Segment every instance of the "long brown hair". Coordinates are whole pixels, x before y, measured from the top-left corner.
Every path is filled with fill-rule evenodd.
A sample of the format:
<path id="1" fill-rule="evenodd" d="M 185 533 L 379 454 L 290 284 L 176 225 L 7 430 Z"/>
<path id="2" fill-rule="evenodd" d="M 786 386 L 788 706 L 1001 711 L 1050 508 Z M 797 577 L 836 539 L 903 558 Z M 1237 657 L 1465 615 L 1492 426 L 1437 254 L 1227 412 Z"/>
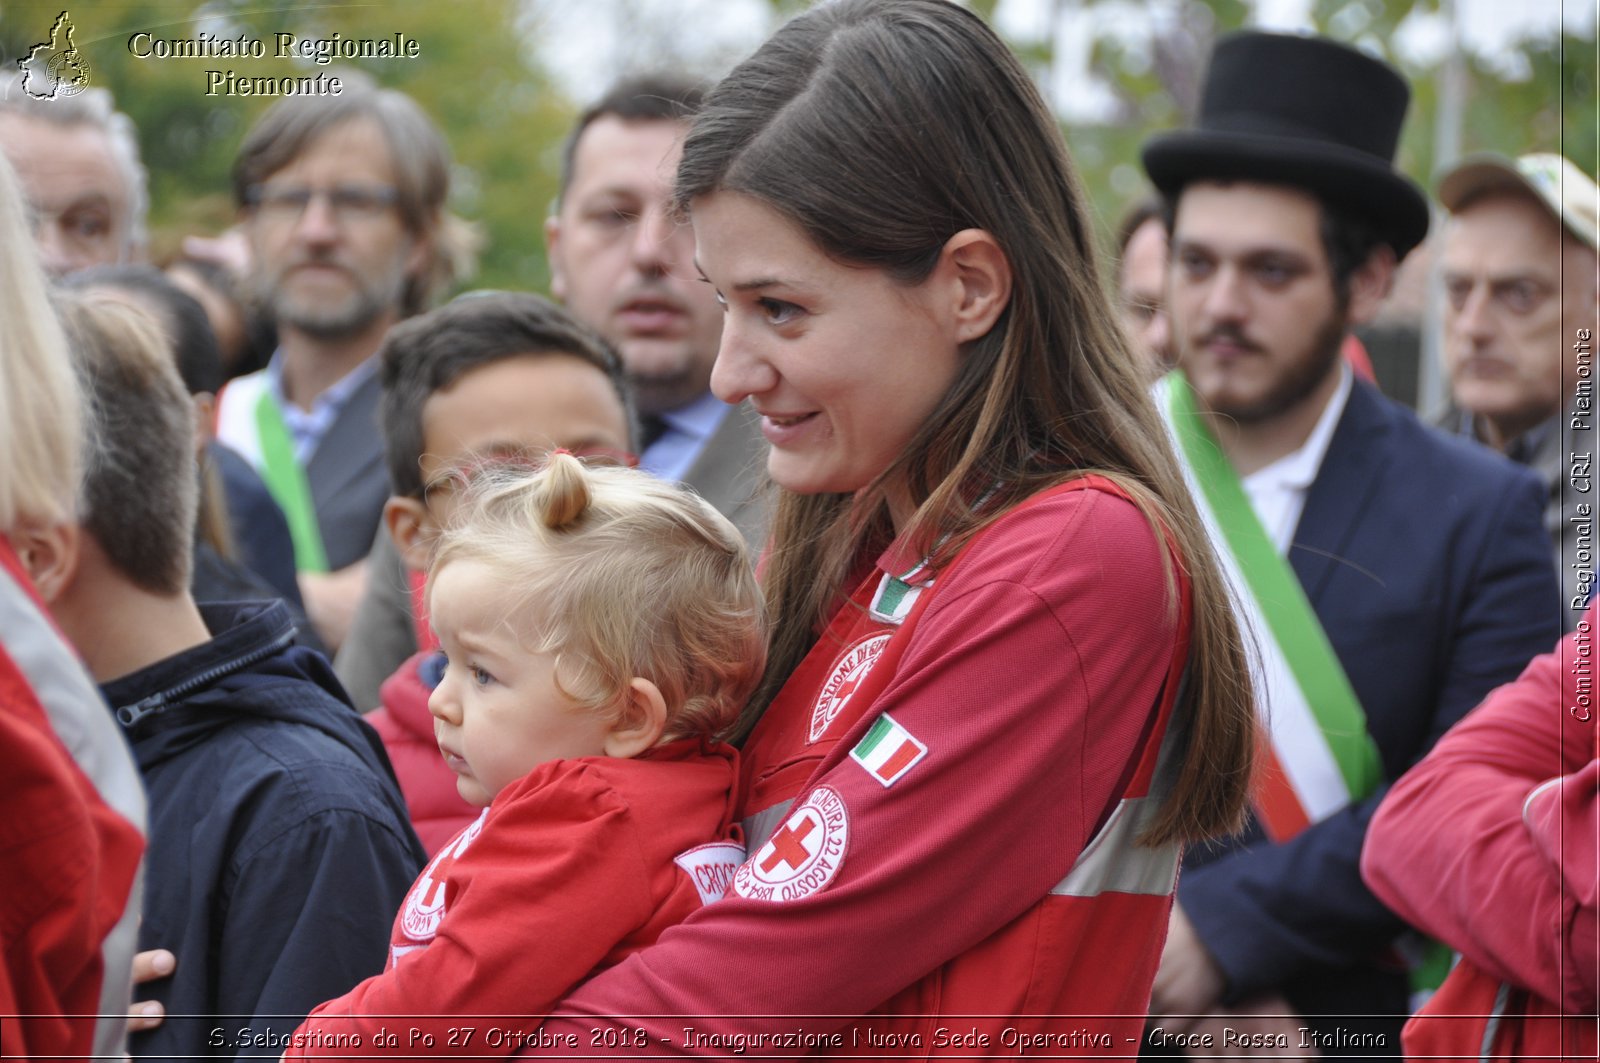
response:
<path id="1" fill-rule="evenodd" d="M 780 493 L 764 581 L 773 628 L 768 673 L 744 721 L 750 727 L 803 659 L 862 552 L 892 535 L 882 484 L 902 476 L 920 504 L 906 531 L 939 567 L 996 516 L 1050 485 L 1093 471 L 1123 486 L 1156 529 L 1166 529 L 1194 592 L 1187 677 L 1173 726 L 1182 748 L 1171 793 L 1146 840 L 1196 839 L 1236 827 L 1247 797 L 1255 731 L 1250 679 L 1227 591 L 1172 449 L 1104 290 L 1084 196 L 1055 122 L 1025 69 L 979 17 L 944 0 L 839 0 L 792 19 L 713 90 L 686 140 L 676 191 L 679 209 L 722 189 L 755 197 L 795 221 L 824 251 L 844 262 L 879 268 L 908 285 L 927 277 L 949 237 L 968 227 L 988 231 L 1006 253 L 1013 273 L 1011 302 L 991 331 L 965 348 L 957 379 L 893 466 L 856 496 Z M 970 505 L 974 485 L 1001 484 L 995 503 L 975 513 Z M 1170 570 L 1167 609 L 1179 608 Z"/>

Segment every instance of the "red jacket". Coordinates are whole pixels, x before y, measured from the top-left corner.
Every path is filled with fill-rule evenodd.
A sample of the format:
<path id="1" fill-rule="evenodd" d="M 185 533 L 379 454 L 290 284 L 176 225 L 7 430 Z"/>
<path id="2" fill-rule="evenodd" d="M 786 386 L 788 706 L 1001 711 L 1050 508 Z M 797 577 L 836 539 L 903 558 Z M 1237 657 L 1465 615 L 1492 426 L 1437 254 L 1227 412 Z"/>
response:
<path id="1" fill-rule="evenodd" d="M 296 1032 L 288 1056 L 364 1055 L 385 1048 L 375 1037 L 381 1029 L 400 1030 L 399 1055 L 509 1055 L 571 986 L 655 941 L 660 933 L 715 896 L 743 855 L 738 845 L 715 846 L 730 837 L 737 758 L 731 747 L 684 739 L 630 760 L 600 757 L 549 761 L 501 792 L 473 824 L 435 857 L 413 886 L 394 924 L 388 968 L 341 997 L 318 1007 Z"/>
<path id="2" fill-rule="evenodd" d="M 1186 645 L 1187 601 L 1168 611 L 1162 548 L 1143 515 L 1102 480 L 1044 493 L 995 522 L 937 577 L 936 594 L 891 550 L 818 641 L 745 746 L 744 816 L 751 855 L 724 901 L 697 912 L 657 944 L 581 986 L 543 1028 L 548 1039 L 590 1052 L 639 1053 L 641 1030 L 651 1053 L 801 1055 L 820 1050 L 859 1055 L 1135 1055 L 1172 901 L 1178 847 L 1133 848 L 1128 839 L 1158 802 L 1146 797 Z M 906 573 L 912 592 L 878 591 L 888 573 Z"/>
<path id="3" fill-rule="evenodd" d="M 1534 660 L 1519 679 L 1495 691 L 1394 786 L 1373 819 L 1363 854 L 1362 873 L 1374 892 L 1404 918 L 1461 952 L 1462 958 L 1438 992 L 1404 1030 L 1406 1053 L 1450 1059 L 1503 1058 L 1596 1058 L 1596 1012 L 1600 1010 L 1600 745 L 1594 689 L 1597 612 L 1592 605 L 1582 622 L 1553 651 Z"/>
<path id="4" fill-rule="evenodd" d="M 412 655 L 380 688 L 382 707 L 365 716 L 382 739 L 400 785 L 414 829 L 430 857 L 479 817 L 480 809 L 459 796 L 455 774 L 448 767 L 439 750 L 427 701 L 438 681 L 441 656 L 432 650 Z"/>
<path id="5" fill-rule="evenodd" d="M 128 979 L 132 941 L 119 951 L 109 947 L 108 937 L 124 915 L 145 843 L 138 827 L 111 808 L 60 740 L 47 715 L 44 699 L 74 695 L 79 685 L 94 716 L 88 722 L 114 727 L 78 662 L 48 622 L 6 539 L 0 536 L 0 749 L 5 751 L 0 780 L 0 951 L 0 1014 L 28 1016 L 20 1022 L 6 1020 L 3 1037 L 6 1056 L 85 1058 L 97 1050 L 96 1015 L 102 1011 L 103 982 Z M 121 1016 L 105 1016 L 110 1038 L 121 1044 Z M 106 963 L 122 965 L 108 974 Z"/>

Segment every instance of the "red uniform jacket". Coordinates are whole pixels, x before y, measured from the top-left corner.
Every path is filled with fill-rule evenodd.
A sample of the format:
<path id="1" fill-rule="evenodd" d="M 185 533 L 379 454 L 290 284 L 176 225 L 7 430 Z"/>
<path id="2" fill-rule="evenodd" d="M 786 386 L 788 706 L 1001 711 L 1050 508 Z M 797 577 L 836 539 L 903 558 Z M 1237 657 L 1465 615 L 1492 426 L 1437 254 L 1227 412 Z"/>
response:
<path id="1" fill-rule="evenodd" d="M 1396 783 L 1373 819 L 1363 854 L 1362 873 L 1375 893 L 1410 922 L 1450 945 L 1463 955 L 1443 986 L 1403 1031 L 1406 1054 L 1445 1059 L 1596 1058 L 1596 1013 L 1600 1008 L 1600 743 L 1597 737 L 1594 673 L 1597 615 L 1592 605 L 1576 631 L 1531 664 L 1519 679 L 1497 690 L 1441 740 L 1429 755 Z"/>
<path id="2" fill-rule="evenodd" d="M 81 673 L 81 665 L 49 623 L 7 540 L 0 536 L 0 750 L 4 750 L 4 771 L 0 775 L 0 957 L 0 1014 L 27 1016 L 4 1022 L 4 1053 L 13 1058 L 45 1057 L 86 1058 L 94 1051 L 107 962 L 128 964 L 129 952 L 104 949 L 127 907 L 145 844 L 140 829 L 110 806 L 55 733 L 41 698 L 73 695 L 67 671 Z M 86 696 L 94 696 L 87 675 L 78 677 Z M 109 1015 L 104 1021 L 123 1027 L 121 1017 Z M 128 969 L 114 972 L 126 983 Z"/>
<path id="3" fill-rule="evenodd" d="M 338 999 L 319 1006 L 296 1032 L 288 1056 L 509 1054 L 571 986 L 655 941 L 661 932 L 716 895 L 739 859 L 736 845 L 706 850 L 729 837 L 737 758 L 731 747 L 684 739 L 630 760 L 600 757 L 550 761 L 502 791 L 474 824 L 438 853 L 413 886 L 395 923 L 388 968 Z M 376 1036 L 385 1029 L 401 1036 L 398 1045 L 380 1044 Z"/>
<path id="4" fill-rule="evenodd" d="M 1130 840 L 1155 807 L 1153 772 L 1186 647 L 1188 600 L 1170 601 L 1162 546 L 1141 513 L 1101 480 L 1044 493 L 996 521 L 936 578 L 935 591 L 892 550 L 844 607 L 768 711 L 745 748 L 743 812 L 750 855 L 727 896 L 565 999 L 543 1032 L 587 1052 L 726 1054 L 959 1054 L 1135 1055 L 1169 914 L 1178 848 L 1138 848 Z"/>

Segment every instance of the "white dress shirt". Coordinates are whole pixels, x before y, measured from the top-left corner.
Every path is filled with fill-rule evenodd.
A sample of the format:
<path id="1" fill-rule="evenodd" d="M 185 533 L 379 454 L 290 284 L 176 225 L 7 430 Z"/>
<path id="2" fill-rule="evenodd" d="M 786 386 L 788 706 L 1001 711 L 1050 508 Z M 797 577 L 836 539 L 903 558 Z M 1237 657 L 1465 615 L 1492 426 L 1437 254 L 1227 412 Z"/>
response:
<path id="1" fill-rule="evenodd" d="M 1300 448 L 1242 479 L 1242 486 L 1269 539 L 1281 556 L 1286 554 L 1303 511 L 1308 491 L 1318 474 L 1335 430 L 1353 387 L 1353 377 L 1349 366 L 1341 361 L 1339 383 L 1309 436 Z"/>

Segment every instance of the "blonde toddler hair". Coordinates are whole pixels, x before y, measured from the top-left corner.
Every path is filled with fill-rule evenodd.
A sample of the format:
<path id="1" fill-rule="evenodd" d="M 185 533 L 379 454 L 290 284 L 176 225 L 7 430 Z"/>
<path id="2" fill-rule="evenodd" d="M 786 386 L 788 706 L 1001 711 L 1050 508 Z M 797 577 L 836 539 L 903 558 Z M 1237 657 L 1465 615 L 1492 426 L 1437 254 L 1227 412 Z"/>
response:
<path id="1" fill-rule="evenodd" d="M 538 469 L 493 462 L 457 470 L 464 487 L 460 504 L 437 543 L 427 590 L 445 565 L 461 559 L 486 564 L 516 596 L 507 622 L 526 628 L 529 651 L 554 653 L 556 686 L 586 709 L 623 712 L 625 688 L 634 676 L 650 680 L 661 690 L 668 711 L 663 740 L 720 734 L 733 723 L 763 673 L 766 655 L 764 606 L 747 548 L 735 526 L 691 490 L 621 467 L 588 467 L 566 452 L 556 452 Z"/>

